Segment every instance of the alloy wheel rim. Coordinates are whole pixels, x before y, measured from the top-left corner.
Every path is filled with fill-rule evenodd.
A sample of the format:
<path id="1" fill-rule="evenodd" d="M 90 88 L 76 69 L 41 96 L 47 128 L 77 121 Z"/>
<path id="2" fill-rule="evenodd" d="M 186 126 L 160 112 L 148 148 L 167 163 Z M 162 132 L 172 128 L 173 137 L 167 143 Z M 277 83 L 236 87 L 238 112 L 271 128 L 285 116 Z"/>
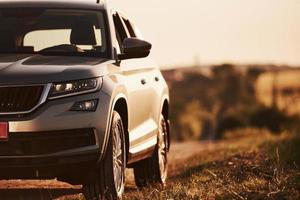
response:
<path id="1" fill-rule="evenodd" d="M 166 138 L 165 125 L 165 121 L 163 120 L 161 120 L 160 129 L 159 137 L 158 150 L 158 154 L 159 164 L 160 174 L 162 182 L 163 183 L 165 183 L 167 176 L 167 151 Z"/>
<path id="2" fill-rule="evenodd" d="M 122 190 L 124 182 L 124 157 L 123 146 L 121 136 L 121 128 L 119 124 L 114 128 L 113 143 L 113 162 L 114 180 L 116 191 L 119 192 Z"/>

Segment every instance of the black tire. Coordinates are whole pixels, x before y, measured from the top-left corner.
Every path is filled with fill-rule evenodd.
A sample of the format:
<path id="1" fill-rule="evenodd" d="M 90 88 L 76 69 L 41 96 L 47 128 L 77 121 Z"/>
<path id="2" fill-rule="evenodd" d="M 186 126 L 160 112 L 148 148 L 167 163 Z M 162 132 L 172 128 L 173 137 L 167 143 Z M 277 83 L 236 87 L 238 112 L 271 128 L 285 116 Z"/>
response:
<path id="1" fill-rule="evenodd" d="M 167 177 L 168 167 L 168 161 L 167 157 L 168 147 L 168 138 L 167 123 L 163 116 L 164 115 L 161 115 L 160 122 L 160 126 L 158 136 L 158 141 L 155 149 L 153 153 L 152 157 L 146 159 L 137 163 L 134 167 L 134 171 L 135 181 L 138 188 L 141 189 L 149 185 L 158 184 L 165 186 Z"/>
<path id="2" fill-rule="evenodd" d="M 105 156 L 101 163 L 100 167 L 93 172 L 91 174 L 87 182 L 83 186 L 84 195 L 87 200 L 94 200 L 111 199 L 109 200 L 121 199 L 124 191 L 125 181 L 126 155 L 125 147 L 124 130 L 123 124 L 120 115 L 114 110 L 112 118 L 110 134 L 107 148 Z"/>

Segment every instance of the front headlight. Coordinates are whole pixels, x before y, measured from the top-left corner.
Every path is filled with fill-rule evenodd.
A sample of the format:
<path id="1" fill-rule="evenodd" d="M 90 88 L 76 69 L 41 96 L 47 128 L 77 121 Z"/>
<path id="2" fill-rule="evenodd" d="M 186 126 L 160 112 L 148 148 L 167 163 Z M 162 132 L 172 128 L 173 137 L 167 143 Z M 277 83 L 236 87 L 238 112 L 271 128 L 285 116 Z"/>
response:
<path id="1" fill-rule="evenodd" d="M 65 97 L 82 94 L 87 93 L 94 92 L 99 89 L 100 89 L 102 81 L 101 80 L 103 79 L 97 78 L 99 79 L 94 78 L 96 79 L 89 79 L 73 81 L 66 82 L 62 83 L 58 83 L 52 84 L 52 86 L 49 95 L 49 99 L 54 99 L 58 98 Z"/>

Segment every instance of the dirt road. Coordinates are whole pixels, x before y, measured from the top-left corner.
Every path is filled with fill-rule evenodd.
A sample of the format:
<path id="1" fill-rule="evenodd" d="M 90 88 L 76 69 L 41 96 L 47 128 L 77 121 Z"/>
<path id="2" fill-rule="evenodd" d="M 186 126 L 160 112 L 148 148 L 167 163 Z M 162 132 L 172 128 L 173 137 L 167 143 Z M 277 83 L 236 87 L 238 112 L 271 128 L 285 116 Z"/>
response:
<path id="1" fill-rule="evenodd" d="M 59 200 L 70 199 L 80 199 L 81 195 L 81 186 L 75 186 L 53 180 L 43 181 L 29 181 L 13 180 L 8 181 L 0 181 L 0 199 L 3 200 L 50 200 L 55 199 Z M 214 149 L 216 145 L 215 143 L 186 142 L 184 143 L 179 143 L 173 144 L 171 150 L 169 158 L 170 164 L 173 165 L 178 162 L 181 162 L 191 157 L 196 154 L 198 154 L 205 150 L 210 149 Z M 132 172 L 129 170 L 127 173 L 128 176 L 127 181 L 127 189 L 135 189 Z M 174 169 L 174 166 L 171 168 Z"/>

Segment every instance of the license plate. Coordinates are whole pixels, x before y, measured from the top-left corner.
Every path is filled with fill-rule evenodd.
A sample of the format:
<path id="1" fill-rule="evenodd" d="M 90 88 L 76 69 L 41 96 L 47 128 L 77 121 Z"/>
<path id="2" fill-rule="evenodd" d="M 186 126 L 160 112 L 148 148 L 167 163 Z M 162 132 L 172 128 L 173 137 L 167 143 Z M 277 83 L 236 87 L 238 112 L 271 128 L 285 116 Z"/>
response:
<path id="1" fill-rule="evenodd" d="M 0 122 L 0 141 L 7 141 L 8 139 L 8 123 L 6 122 Z"/>

